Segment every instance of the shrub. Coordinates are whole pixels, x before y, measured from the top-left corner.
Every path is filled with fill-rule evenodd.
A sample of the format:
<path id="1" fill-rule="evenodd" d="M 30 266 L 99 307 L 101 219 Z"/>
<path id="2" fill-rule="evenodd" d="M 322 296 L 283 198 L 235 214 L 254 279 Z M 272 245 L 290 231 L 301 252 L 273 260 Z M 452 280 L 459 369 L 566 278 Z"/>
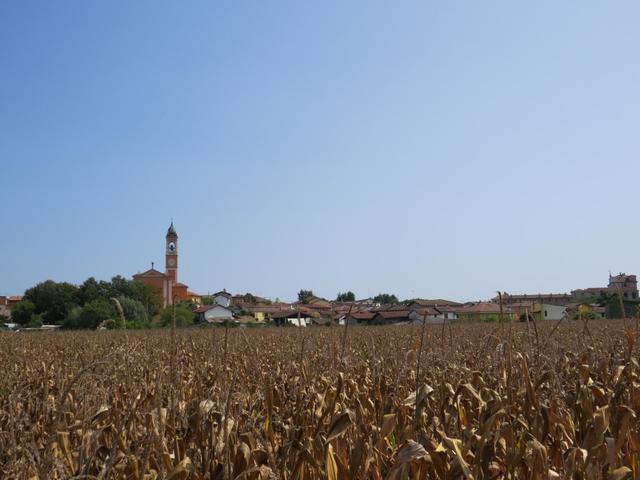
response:
<path id="1" fill-rule="evenodd" d="M 20 325 L 28 325 L 35 313 L 35 305 L 32 301 L 28 300 L 22 300 L 15 305 L 11 313 L 13 321 L 14 322 Z"/>
<path id="2" fill-rule="evenodd" d="M 27 327 L 32 328 L 38 328 L 42 327 L 43 323 L 41 315 L 33 315 L 30 320 L 27 326 Z"/>
<path id="3" fill-rule="evenodd" d="M 195 323 L 196 316 L 188 306 L 181 304 L 175 305 L 176 319 L 176 326 L 181 327 L 192 325 Z M 166 307 L 161 315 L 160 325 L 164 326 L 171 326 L 172 324 L 173 307 Z"/>
<path id="4" fill-rule="evenodd" d="M 110 303 L 104 300 L 95 300 L 84 305 L 77 316 L 70 314 L 65 321 L 64 326 L 65 328 L 76 329 L 96 329 L 104 320 L 115 317 L 116 313 Z"/>
<path id="5" fill-rule="evenodd" d="M 144 323 L 148 322 L 148 318 L 146 310 L 144 306 L 140 301 L 125 296 L 121 296 L 117 298 L 123 310 L 124 315 L 127 322 L 137 322 Z"/>

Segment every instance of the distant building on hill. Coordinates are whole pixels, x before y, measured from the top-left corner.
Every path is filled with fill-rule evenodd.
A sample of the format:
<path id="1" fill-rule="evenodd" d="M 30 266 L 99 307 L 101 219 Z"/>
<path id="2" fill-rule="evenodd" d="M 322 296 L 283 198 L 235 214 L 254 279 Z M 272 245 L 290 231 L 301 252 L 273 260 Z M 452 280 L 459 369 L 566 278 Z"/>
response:
<path id="1" fill-rule="evenodd" d="M 10 318 L 11 312 L 16 304 L 22 300 L 24 296 L 0 296 L 0 316 Z"/>
<path id="2" fill-rule="evenodd" d="M 639 298 L 637 279 L 636 275 L 628 275 L 624 273 L 620 273 L 614 276 L 609 275 L 609 282 L 607 287 L 594 287 L 574 290 L 572 293 L 573 297 L 578 301 L 584 299 L 596 297 L 604 295 L 611 295 L 621 293 L 623 298 L 626 300 L 634 300 Z"/>
<path id="3" fill-rule="evenodd" d="M 161 272 L 155 269 L 152 262 L 152 268 L 144 272 L 133 275 L 133 279 L 151 286 L 157 291 L 165 307 L 173 304 L 174 299 L 177 301 L 189 301 L 200 302 L 200 296 L 188 290 L 188 285 L 178 282 L 178 236 L 172 221 L 165 238 L 166 242 L 165 263 L 165 273 Z"/>
<path id="4" fill-rule="evenodd" d="M 546 294 L 542 293 L 532 294 L 508 294 L 504 293 L 502 299 L 504 305 L 518 304 L 530 302 L 534 302 L 540 304 L 544 304 L 560 306 L 566 306 L 573 302 L 573 297 L 571 294 L 563 293 L 550 293 Z M 499 297 L 495 297 L 491 300 L 495 303 L 499 303 Z"/>
<path id="5" fill-rule="evenodd" d="M 460 322 L 496 322 L 501 320 L 501 313 L 500 306 L 494 302 L 482 302 L 466 306 L 457 311 Z M 503 307 L 502 318 L 506 318 L 504 309 Z"/>

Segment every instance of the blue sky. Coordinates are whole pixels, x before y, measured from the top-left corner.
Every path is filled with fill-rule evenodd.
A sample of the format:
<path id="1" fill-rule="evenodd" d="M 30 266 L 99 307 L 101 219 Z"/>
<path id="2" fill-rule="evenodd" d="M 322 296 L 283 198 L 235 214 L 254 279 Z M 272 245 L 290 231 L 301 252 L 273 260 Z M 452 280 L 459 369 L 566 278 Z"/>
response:
<path id="1" fill-rule="evenodd" d="M 360 297 L 388 291 L 403 297 L 487 298 L 499 289 L 513 292 L 561 291 L 604 284 L 609 270 L 639 273 L 637 204 L 640 98 L 640 4 L 631 1 L 451 2 L 365 2 L 6 1 L 0 4 L 0 211 L 2 215 L 0 294 L 15 294 L 47 278 L 78 283 L 89 277 L 128 276 L 163 262 L 165 232 L 172 216 L 180 236 L 181 280 L 201 294 L 223 289 L 291 300 L 301 287 L 331 298 L 339 291 L 352 290 Z"/>

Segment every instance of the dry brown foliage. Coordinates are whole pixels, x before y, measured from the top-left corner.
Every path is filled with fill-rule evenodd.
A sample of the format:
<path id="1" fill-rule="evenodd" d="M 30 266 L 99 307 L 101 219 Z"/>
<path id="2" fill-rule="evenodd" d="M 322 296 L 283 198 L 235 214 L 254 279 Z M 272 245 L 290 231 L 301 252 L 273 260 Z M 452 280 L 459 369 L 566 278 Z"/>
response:
<path id="1" fill-rule="evenodd" d="M 0 478 L 153 479 L 453 479 L 640 478 L 640 382 L 634 333 L 617 321 L 590 322 L 588 337 L 582 323 L 566 321 L 560 325 L 538 324 L 535 331 L 517 323 L 509 334 L 494 325 L 454 325 L 445 337 L 438 327 L 351 328 L 345 344 L 343 328 L 231 330 L 206 329 L 176 331 L 174 348 L 169 331 L 0 334 Z M 415 377 L 420 358 L 420 381 Z"/>

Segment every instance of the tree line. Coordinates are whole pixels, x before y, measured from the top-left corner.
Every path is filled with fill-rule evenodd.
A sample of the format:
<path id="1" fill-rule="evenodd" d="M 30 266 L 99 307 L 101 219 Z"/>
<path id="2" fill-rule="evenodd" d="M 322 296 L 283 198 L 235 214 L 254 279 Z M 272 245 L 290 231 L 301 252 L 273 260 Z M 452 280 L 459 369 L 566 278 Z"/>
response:
<path id="1" fill-rule="evenodd" d="M 95 328 L 107 320 L 117 320 L 119 316 L 114 299 L 120 304 L 125 318 L 127 328 L 143 328 L 150 325 L 150 320 L 161 311 L 161 300 L 153 287 L 118 275 L 107 281 L 98 281 L 92 276 L 79 285 L 49 280 L 40 283 L 26 290 L 23 299 L 14 306 L 11 316 L 14 322 L 23 326 L 37 327 L 43 324 L 58 325 L 71 329 Z"/>
<path id="2" fill-rule="evenodd" d="M 396 304 L 401 303 L 395 294 L 381 293 L 372 298 L 373 303 L 379 303 L 385 305 Z M 304 304 L 310 303 L 313 298 L 316 298 L 312 290 L 301 289 L 298 293 L 298 301 Z M 336 297 L 336 302 L 352 302 L 356 301 L 355 295 L 351 290 L 346 292 L 339 292 Z"/>

